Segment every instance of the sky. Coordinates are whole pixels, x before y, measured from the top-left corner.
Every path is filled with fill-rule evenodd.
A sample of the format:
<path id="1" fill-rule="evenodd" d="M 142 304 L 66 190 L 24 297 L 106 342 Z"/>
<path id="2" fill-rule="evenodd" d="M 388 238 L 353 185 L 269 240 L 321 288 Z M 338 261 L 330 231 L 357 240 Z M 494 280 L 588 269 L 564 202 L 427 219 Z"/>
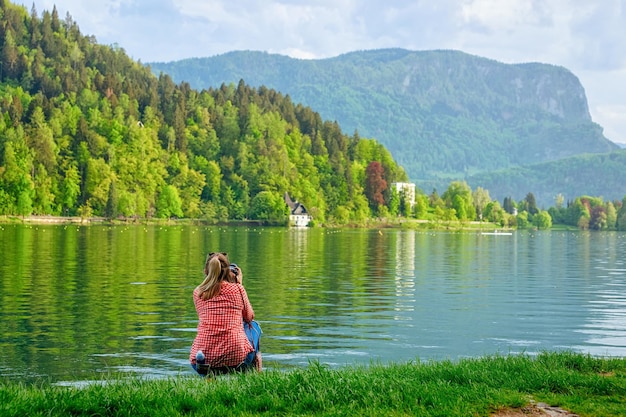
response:
<path id="1" fill-rule="evenodd" d="M 604 135 L 614 142 L 626 144 L 626 0 L 325 0 L 33 0 L 13 0 L 13 4 L 22 4 L 30 11 L 33 6 L 39 14 L 56 6 L 62 20 L 69 13 L 84 35 L 94 35 L 98 43 L 122 47 L 130 57 L 143 63 L 172 61 L 195 57 L 208 57 L 239 50 L 263 51 L 305 59 L 327 58 L 354 51 L 387 48 L 402 48 L 412 50 L 452 49 L 506 63 L 541 62 L 565 67 L 577 76 L 585 89 L 592 119 L 604 128 Z"/>

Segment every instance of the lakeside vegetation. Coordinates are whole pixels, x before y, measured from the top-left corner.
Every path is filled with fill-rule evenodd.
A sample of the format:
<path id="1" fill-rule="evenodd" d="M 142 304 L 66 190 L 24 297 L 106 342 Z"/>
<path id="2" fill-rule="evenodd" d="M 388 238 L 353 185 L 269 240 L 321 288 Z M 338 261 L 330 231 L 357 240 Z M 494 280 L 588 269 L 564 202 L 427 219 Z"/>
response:
<path id="1" fill-rule="evenodd" d="M 186 218 L 214 224 L 252 220 L 282 226 L 288 223 L 288 210 L 283 198 L 285 192 L 307 208 L 314 225 L 337 226 L 407 225 L 462 229 L 475 220 L 512 228 L 548 228 L 555 223 L 596 230 L 626 230 L 626 212 L 621 201 L 604 201 L 599 197 L 579 197 L 566 203 L 557 201 L 553 210 L 538 209 L 531 191 L 521 202 L 492 200 L 487 189 L 472 189 L 463 181 L 452 181 L 445 190 L 417 190 L 414 206 L 404 193 L 390 186 L 395 182 L 407 182 L 407 174 L 380 142 L 343 133 L 337 122 L 326 121 L 309 107 L 292 103 L 291 98 L 267 87 L 252 88 L 243 82 L 197 91 L 184 82 L 176 85 L 168 75 L 154 76 L 148 68 L 130 59 L 121 48 L 99 45 L 93 37 L 84 36 L 69 14 L 62 20 L 55 9 L 38 14 L 34 6 L 29 14 L 24 7 L 1 0 L 0 52 L 5 63 L 0 74 L 0 215 L 15 217 L 52 216 L 147 222 Z"/>
<path id="2" fill-rule="evenodd" d="M 168 75 L 154 76 L 149 69 L 129 58 L 121 48 L 99 45 L 93 37 L 84 36 L 69 14 L 62 20 L 55 9 L 38 14 L 34 6 L 29 14 L 24 7 L 0 0 L 0 52 L 5 63 L 0 74 L 0 215 L 45 215 L 118 218 L 202 218 L 215 221 L 253 219 L 276 221 L 286 219 L 287 211 L 283 198 L 285 192 L 306 206 L 317 222 L 323 223 L 337 211 L 349 213 L 350 221 L 361 221 L 370 216 L 370 205 L 366 196 L 366 169 L 371 166 L 388 182 L 405 181 L 407 177 L 385 148 L 375 140 L 344 134 L 337 122 L 325 121 L 311 108 L 292 103 L 290 97 L 264 87 L 254 89 L 242 83 L 202 91 L 192 90 L 188 83 L 175 84 Z"/>
<path id="3" fill-rule="evenodd" d="M 340 218 L 332 218 L 323 226 L 338 227 L 391 228 L 466 231 L 482 231 L 506 229 L 512 229 L 622 231 L 626 230 L 626 196 L 623 201 L 606 202 L 601 198 L 585 196 L 578 198 L 564 206 L 562 199 L 557 196 L 557 205 L 546 210 L 538 209 L 530 192 L 523 201 L 516 202 L 506 197 L 503 207 L 496 201 L 489 200 L 489 192 L 480 188 L 472 192 L 467 183 L 453 183 L 444 195 L 446 199 L 439 197 L 435 190 L 430 196 L 418 192 L 416 204 L 412 207 L 406 203 L 404 196 L 393 193 L 395 201 L 391 200 L 393 213 L 386 204 L 378 208 L 379 217 L 367 218 L 357 222 L 350 222 L 350 217 Z M 102 217 L 58 216 L 26 216 L 0 215 L 0 223 L 79 224 L 105 223 L 110 224 L 179 224 L 285 226 L 286 218 L 276 218 L 272 221 L 247 219 L 237 220 L 221 220 L 202 218 L 127 218 L 119 217 L 115 219 Z"/>
<path id="4" fill-rule="evenodd" d="M 626 361 L 622 358 L 598 358 L 570 352 L 545 352 L 533 357 L 526 355 L 493 356 L 452 361 L 412 362 L 396 364 L 362 366 L 333 369 L 314 362 L 305 368 L 219 377 L 207 381 L 194 375 L 165 379 L 109 379 L 73 387 L 54 385 L 43 382 L 33 385 L 26 385 L 0 379 L 0 414 L 7 417 L 28 416 L 183 416 L 206 415 L 243 416 L 255 415 L 350 416 L 491 416 L 504 409 L 525 409 L 533 401 L 560 407 L 584 417 L 626 416 Z"/>

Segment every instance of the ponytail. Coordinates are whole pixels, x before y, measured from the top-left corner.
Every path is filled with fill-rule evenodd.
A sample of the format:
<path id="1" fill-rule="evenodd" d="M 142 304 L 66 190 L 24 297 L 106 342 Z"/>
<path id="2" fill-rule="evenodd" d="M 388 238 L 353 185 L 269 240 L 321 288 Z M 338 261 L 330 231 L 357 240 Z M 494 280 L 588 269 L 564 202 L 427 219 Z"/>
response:
<path id="1" fill-rule="evenodd" d="M 210 254 L 206 261 L 204 269 L 205 277 L 202 283 L 197 288 L 201 298 L 205 300 L 209 300 L 219 294 L 221 287 L 221 282 L 227 278 L 229 273 L 229 262 L 225 255 L 220 253 Z"/>

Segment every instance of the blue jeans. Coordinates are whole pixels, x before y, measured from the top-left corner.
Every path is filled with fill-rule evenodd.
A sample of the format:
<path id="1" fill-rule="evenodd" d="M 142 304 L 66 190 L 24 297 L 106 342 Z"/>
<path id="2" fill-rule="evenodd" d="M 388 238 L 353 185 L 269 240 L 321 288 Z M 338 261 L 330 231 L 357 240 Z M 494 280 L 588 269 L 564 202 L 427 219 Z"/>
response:
<path id="1" fill-rule="evenodd" d="M 260 338 L 262 331 L 260 326 L 254 319 L 251 323 L 243 322 L 244 331 L 254 350 L 248 354 L 242 363 L 234 367 L 227 366 L 218 368 L 198 367 L 198 364 L 191 364 L 192 368 L 201 375 L 205 375 L 209 372 L 213 374 L 224 374 L 234 372 L 244 372 L 251 369 L 254 369 L 255 365 L 256 354 L 260 351 Z"/>
<path id="2" fill-rule="evenodd" d="M 252 346 L 254 351 L 249 353 L 244 361 L 244 364 L 251 366 L 254 362 L 256 355 L 260 350 L 260 337 L 262 333 L 261 326 L 254 320 L 249 323 L 245 322 L 243 324 L 246 335 Z"/>

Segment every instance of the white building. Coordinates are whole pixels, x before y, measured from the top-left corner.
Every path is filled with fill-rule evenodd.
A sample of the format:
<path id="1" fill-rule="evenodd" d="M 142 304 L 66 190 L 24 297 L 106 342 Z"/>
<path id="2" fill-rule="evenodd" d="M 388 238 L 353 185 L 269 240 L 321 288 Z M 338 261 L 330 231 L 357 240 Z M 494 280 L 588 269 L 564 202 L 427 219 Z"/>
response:
<path id="1" fill-rule="evenodd" d="M 411 208 L 413 208 L 415 201 L 415 195 L 416 185 L 413 183 L 406 183 L 396 182 L 391 184 L 392 189 L 395 189 L 401 196 L 404 195 L 404 197 L 409 203 Z"/>
<path id="2" fill-rule="evenodd" d="M 307 210 L 303 205 L 296 201 L 292 201 L 290 197 L 287 192 L 284 195 L 284 199 L 290 210 L 289 223 L 290 225 L 298 227 L 307 227 L 312 220 L 312 216 L 308 214 Z"/>

